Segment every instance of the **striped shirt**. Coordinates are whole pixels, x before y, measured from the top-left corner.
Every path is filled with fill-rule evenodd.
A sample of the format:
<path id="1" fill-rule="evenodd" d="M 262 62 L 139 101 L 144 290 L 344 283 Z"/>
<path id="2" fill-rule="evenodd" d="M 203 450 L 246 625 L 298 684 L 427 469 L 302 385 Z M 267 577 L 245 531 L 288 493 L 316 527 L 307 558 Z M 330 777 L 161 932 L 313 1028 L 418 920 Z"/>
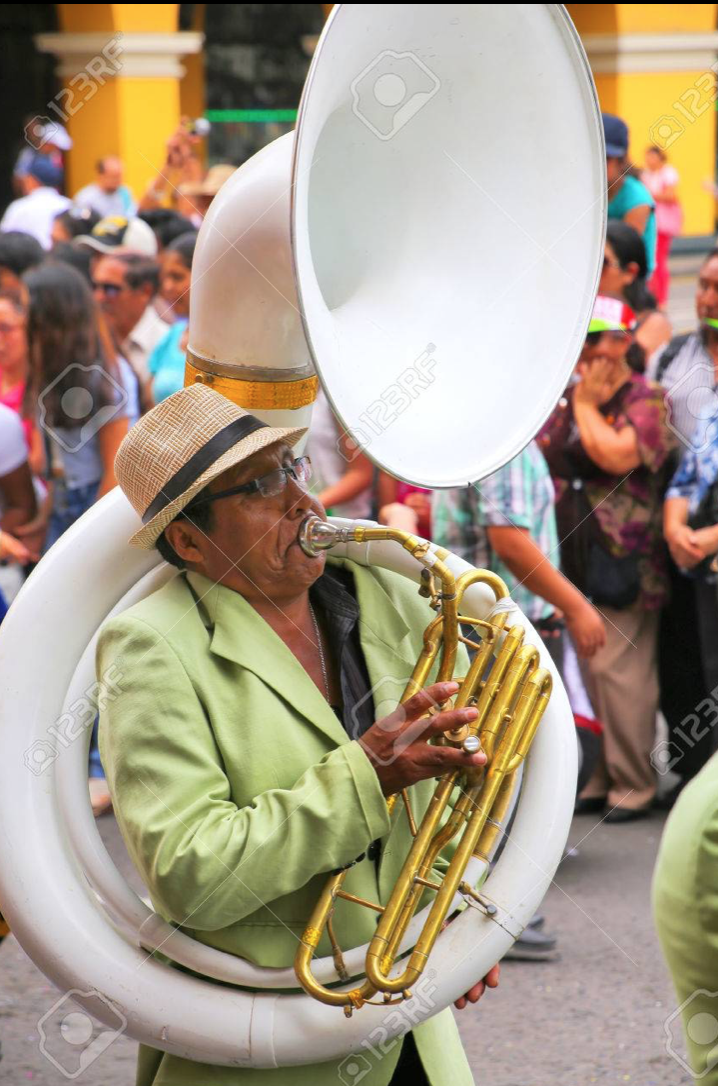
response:
<path id="1" fill-rule="evenodd" d="M 659 380 L 666 391 L 666 423 L 687 449 L 700 450 L 716 440 L 718 433 L 718 396 L 713 361 L 704 346 L 701 334 L 697 332 L 690 335 L 659 378 L 660 363 L 665 347 L 651 357 L 645 377 L 650 380 Z"/>
<path id="2" fill-rule="evenodd" d="M 512 596 L 529 620 L 536 622 L 553 614 L 554 607 L 528 590 L 491 550 L 486 529 L 490 527 L 514 526 L 527 530 L 536 544 L 553 565 L 559 566 L 559 549 L 554 507 L 554 488 L 546 462 L 536 442 L 532 442 L 507 465 L 487 478 L 468 487 L 434 492 L 432 515 L 434 540 L 479 568 L 487 568 L 498 574 L 507 584 Z"/>

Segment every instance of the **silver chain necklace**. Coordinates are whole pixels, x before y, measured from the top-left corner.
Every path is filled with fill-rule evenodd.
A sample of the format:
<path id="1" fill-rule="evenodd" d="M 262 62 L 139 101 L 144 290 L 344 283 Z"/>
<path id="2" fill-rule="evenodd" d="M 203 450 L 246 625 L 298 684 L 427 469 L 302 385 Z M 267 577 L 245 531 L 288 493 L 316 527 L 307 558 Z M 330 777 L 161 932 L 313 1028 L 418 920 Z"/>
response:
<path id="1" fill-rule="evenodd" d="M 315 633 L 319 653 L 326 700 L 330 702 L 328 677 L 325 657 L 319 628 L 315 613 L 310 601 L 309 604 L 309 609 Z"/>

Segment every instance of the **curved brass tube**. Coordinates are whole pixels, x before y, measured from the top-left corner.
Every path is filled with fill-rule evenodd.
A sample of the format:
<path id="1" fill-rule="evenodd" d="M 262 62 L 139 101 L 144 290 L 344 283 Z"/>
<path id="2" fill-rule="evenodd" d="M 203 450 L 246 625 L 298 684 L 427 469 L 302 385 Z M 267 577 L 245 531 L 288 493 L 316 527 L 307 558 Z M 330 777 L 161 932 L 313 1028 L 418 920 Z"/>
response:
<path id="1" fill-rule="evenodd" d="M 303 990 L 324 1003 L 343 1007 L 348 1015 L 379 993 L 385 1003 L 409 997 L 411 987 L 419 979 L 473 855 L 487 859 L 511 799 L 517 769 L 527 754 L 551 694 L 551 673 L 538 667 L 539 651 L 523 642 L 524 630 L 521 626 L 506 627 L 506 613 L 488 622 L 460 614 L 461 601 L 469 586 L 480 581 L 492 589 L 497 600 L 509 595 L 504 581 L 489 571 L 471 570 L 456 579 L 444 561 L 448 553 L 402 531 L 380 527 L 336 528 L 317 518 L 308 518 L 299 539 L 309 555 L 344 541 L 396 540 L 424 566 L 422 592 L 438 613 L 425 628 L 422 650 L 401 699 L 401 704 L 426 685 L 438 658 L 437 682 L 453 679 L 462 621 L 480 628 L 483 637 L 454 701 L 455 708 L 475 704 L 479 717 L 472 723 L 446 735 L 440 742 L 459 745 L 478 736 L 488 759 L 485 769 L 447 772 L 439 781 L 421 822 L 415 827 L 406 789 L 402 795 L 414 840 L 390 898 L 385 904 L 365 901 L 343 890 L 346 869 L 329 876 L 305 929 L 293 966 Z M 314 980 L 310 963 L 339 899 L 379 912 L 376 932 L 369 945 L 365 965 L 366 980 L 350 990 L 330 989 Z M 401 973 L 392 976 L 398 950 L 426 889 L 436 892 L 427 920 Z M 461 836 L 443 878 L 432 871 L 440 851 L 461 831 Z M 331 937 L 339 976 L 343 971 L 341 952 Z M 391 814 L 400 796 L 386 799 Z M 458 787 L 461 796 L 450 805 Z"/>

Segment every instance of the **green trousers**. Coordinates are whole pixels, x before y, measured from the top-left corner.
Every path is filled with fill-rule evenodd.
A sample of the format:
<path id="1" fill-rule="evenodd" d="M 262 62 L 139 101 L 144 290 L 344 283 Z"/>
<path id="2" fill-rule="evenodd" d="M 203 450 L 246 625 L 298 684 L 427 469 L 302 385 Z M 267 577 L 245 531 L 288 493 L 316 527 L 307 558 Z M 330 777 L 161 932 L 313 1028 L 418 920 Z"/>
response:
<path id="1" fill-rule="evenodd" d="M 686 1073 L 703 1086 L 718 1086 L 718 755 L 714 755 L 699 774 L 684 788 L 667 821 L 656 864 L 653 883 L 653 909 L 658 936 L 676 991 L 676 1005 L 667 1011 L 664 1039 L 667 1049 Z"/>

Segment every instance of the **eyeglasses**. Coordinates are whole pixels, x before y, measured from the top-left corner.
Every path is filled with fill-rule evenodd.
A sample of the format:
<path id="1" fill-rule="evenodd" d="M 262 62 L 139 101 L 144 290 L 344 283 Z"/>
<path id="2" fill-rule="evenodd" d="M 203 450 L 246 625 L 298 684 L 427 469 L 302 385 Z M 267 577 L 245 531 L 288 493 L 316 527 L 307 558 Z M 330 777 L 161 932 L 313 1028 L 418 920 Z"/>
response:
<path id="1" fill-rule="evenodd" d="M 116 297 L 126 288 L 122 285 L 92 281 L 92 287 L 93 291 L 102 293 L 109 297 Z"/>
<path id="2" fill-rule="evenodd" d="M 302 486 L 311 480 L 312 474 L 311 460 L 307 455 L 294 460 L 292 464 L 277 469 L 247 483 L 192 500 L 185 508 L 185 513 L 196 507 L 230 496 L 244 493 L 253 494 L 257 493 L 265 497 L 273 497 L 285 490 L 289 475 Z"/>

